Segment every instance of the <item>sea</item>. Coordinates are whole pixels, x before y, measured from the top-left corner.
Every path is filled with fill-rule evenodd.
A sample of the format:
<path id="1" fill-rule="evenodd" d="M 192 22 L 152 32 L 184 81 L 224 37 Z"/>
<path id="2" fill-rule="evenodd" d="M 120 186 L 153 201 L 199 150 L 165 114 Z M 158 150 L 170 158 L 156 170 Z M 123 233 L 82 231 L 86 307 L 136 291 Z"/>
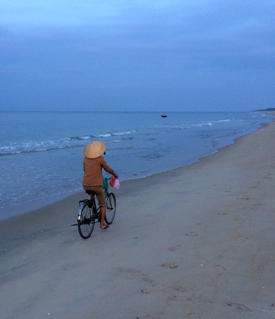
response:
<path id="1" fill-rule="evenodd" d="M 119 175 L 119 181 L 141 178 L 160 172 L 191 164 L 200 158 L 215 153 L 220 148 L 233 143 L 236 138 L 257 130 L 264 123 L 272 121 L 273 117 L 267 115 L 263 112 L 169 112 L 165 118 L 161 112 L 0 112 L 0 161 L 1 173 L 0 196 L 0 219 L 3 220 L 43 206 L 82 190 L 83 166 L 83 149 L 88 143 L 98 140 L 103 141 L 107 147 L 105 158 L 107 162 Z"/>

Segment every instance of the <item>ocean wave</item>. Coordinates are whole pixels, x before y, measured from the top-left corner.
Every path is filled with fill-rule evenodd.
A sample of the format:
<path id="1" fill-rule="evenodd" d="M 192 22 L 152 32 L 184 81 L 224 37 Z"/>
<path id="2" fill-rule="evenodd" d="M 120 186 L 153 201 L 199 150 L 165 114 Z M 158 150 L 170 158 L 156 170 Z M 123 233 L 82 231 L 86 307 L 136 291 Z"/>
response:
<path id="1" fill-rule="evenodd" d="M 203 123 L 186 124 L 182 124 L 162 125 L 155 125 L 156 128 L 162 130 L 166 131 L 171 130 L 179 130 L 192 129 L 198 127 L 211 126 L 214 124 L 211 122 L 205 122 Z M 150 135 L 150 133 L 146 134 L 149 135 Z"/>
<path id="2" fill-rule="evenodd" d="M 213 122 L 206 122 L 204 123 L 196 124 L 192 125 L 189 127 L 188 128 L 198 127 L 211 126 L 213 125 Z"/>
<path id="3" fill-rule="evenodd" d="M 94 137 L 105 138 L 109 137 L 112 135 L 108 133 L 109 134 L 104 134 L 94 135 Z"/>
<path id="4" fill-rule="evenodd" d="M 76 140 L 81 140 L 79 141 L 83 140 L 87 140 L 91 138 L 91 136 L 89 135 L 86 136 L 78 137 L 79 136 L 75 137 L 69 137 L 63 139 L 65 140 L 69 140 L 67 141 Z"/>
<path id="5" fill-rule="evenodd" d="M 189 129 L 207 127 L 212 127 L 213 125 L 220 124 L 225 124 L 232 121 L 232 119 L 223 119 L 219 120 L 215 120 L 198 123 L 186 124 L 187 123 L 181 124 L 161 124 L 163 125 L 156 124 L 155 127 L 161 129 L 165 129 L 165 130 L 169 129 L 176 130 L 180 130 Z"/>
<path id="6" fill-rule="evenodd" d="M 226 120 L 222 120 L 214 121 L 217 123 L 230 122 L 230 120 L 228 119 L 224 119 Z"/>
<path id="7" fill-rule="evenodd" d="M 66 137 L 58 140 L 34 141 L 20 142 L 14 142 L 4 146 L 0 147 L 0 156 L 9 155 L 14 155 L 23 153 L 42 152 L 54 150 L 71 148 L 84 146 L 96 139 L 101 138 L 120 137 L 120 139 L 109 139 L 104 142 L 108 144 L 113 143 L 118 143 L 127 140 L 131 140 L 135 137 L 129 135 L 131 134 L 130 130 L 125 132 L 119 132 L 102 134 L 94 135 L 90 135 L 70 137 Z M 124 135 L 128 135 L 124 137 Z"/>
<path id="8" fill-rule="evenodd" d="M 117 136 L 126 135 L 132 134 L 132 132 L 130 131 L 126 131 L 124 132 L 116 132 L 111 135 Z"/>

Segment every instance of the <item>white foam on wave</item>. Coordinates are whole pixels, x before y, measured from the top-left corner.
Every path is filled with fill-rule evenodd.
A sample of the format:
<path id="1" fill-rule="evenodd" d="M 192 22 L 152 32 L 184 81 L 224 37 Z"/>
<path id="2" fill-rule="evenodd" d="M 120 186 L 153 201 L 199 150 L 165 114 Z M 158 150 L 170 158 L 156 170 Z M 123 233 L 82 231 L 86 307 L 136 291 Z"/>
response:
<path id="1" fill-rule="evenodd" d="M 94 137 L 106 138 L 111 136 L 111 134 L 109 133 L 105 134 L 94 135 Z"/>
<path id="2" fill-rule="evenodd" d="M 67 137 L 57 140 L 36 141 L 32 141 L 13 143 L 0 147 L 0 156 L 7 155 L 13 155 L 22 153 L 26 153 L 48 151 L 53 150 L 70 148 L 82 146 L 85 146 L 89 140 L 92 141 L 96 138 L 108 138 L 114 136 L 119 136 L 123 137 L 123 135 L 129 135 L 132 133 L 129 131 L 122 132 L 117 132 L 112 134 L 110 133 L 95 135 L 87 135 L 83 136 Z M 126 137 L 121 139 L 115 139 L 111 141 L 106 141 L 106 143 L 117 143 L 125 139 L 130 139 L 133 137 Z"/>
<path id="3" fill-rule="evenodd" d="M 123 140 L 120 140 L 116 139 L 118 140 L 113 140 L 108 143 L 118 143 L 122 141 Z"/>
<path id="4" fill-rule="evenodd" d="M 12 143 L 9 145 L 7 145 L 0 147 L 0 155 L 10 155 L 24 153 L 38 152 L 52 150 L 57 149 L 61 149 L 65 148 L 78 146 L 79 142 L 66 139 L 63 139 L 59 140 L 55 140 L 57 141 L 52 140 L 42 141 L 32 141 L 17 143 Z"/>
<path id="5" fill-rule="evenodd" d="M 116 132 L 111 135 L 118 136 L 131 134 L 131 131 L 127 131 L 123 132 Z"/>
<path id="6" fill-rule="evenodd" d="M 216 121 L 217 123 L 230 122 L 230 120 L 228 119 L 224 119 L 226 120 L 220 120 Z"/>
<path id="7" fill-rule="evenodd" d="M 189 128 L 197 127 L 201 127 L 208 126 L 210 127 L 214 124 L 212 122 L 207 122 L 203 123 L 200 123 L 189 126 Z"/>

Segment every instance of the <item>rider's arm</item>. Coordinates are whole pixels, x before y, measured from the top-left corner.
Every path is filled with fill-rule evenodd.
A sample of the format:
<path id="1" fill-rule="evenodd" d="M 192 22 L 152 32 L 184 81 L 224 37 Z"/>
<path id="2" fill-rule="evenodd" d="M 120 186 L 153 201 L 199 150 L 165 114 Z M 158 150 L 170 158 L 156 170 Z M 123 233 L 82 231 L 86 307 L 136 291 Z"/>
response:
<path id="1" fill-rule="evenodd" d="M 109 166 L 107 164 L 104 158 L 102 156 L 102 165 L 105 171 L 111 174 L 116 178 L 118 178 L 118 174 L 115 173 L 113 169 Z"/>
<path id="2" fill-rule="evenodd" d="M 115 173 L 112 175 L 116 178 L 118 178 L 119 177 L 117 173 Z"/>

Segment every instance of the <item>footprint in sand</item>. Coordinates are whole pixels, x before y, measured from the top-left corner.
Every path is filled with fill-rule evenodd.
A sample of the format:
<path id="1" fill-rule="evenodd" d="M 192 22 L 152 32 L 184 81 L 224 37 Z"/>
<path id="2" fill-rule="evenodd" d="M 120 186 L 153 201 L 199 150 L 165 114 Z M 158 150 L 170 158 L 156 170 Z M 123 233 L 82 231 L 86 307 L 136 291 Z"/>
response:
<path id="1" fill-rule="evenodd" d="M 153 286 L 157 285 L 156 284 L 150 277 L 146 275 L 142 275 L 141 280 Z"/>
<path id="2" fill-rule="evenodd" d="M 248 200 L 253 199 L 248 196 L 244 196 L 239 199 L 241 200 Z"/>
<path id="3" fill-rule="evenodd" d="M 178 263 L 176 262 L 172 262 L 170 263 L 166 263 L 161 265 L 162 267 L 167 268 L 174 269 L 178 267 Z"/>
<path id="4" fill-rule="evenodd" d="M 179 250 L 177 249 L 181 246 L 179 245 L 175 245 L 177 246 L 172 247 L 168 250 L 173 251 Z"/>
<path id="5" fill-rule="evenodd" d="M 196 236 L 199 234 L 195 232 L 189 232 L 191 233 L 187 233 L 186 236 L 193 237 L 191 236 Z"/>
<path id="6" fill-rule="evenodd" d="M 172 301 L 176 301 L 177 300 L 177 296 L 173 295 L 172 296 L 168 296 L 167 299 L 167 300 Z"/>
<path id="7" fill-rule="evenodd" d="M 243 304 L 232 302 L 225 302 L 225 306 L 226 305 L 230 307 L 232 307 L 232 306 L 237 308 L 238 309 L 242 311 L 252 312 L 252 310 L 250 308 Z"/>
<path id="8" fill-rule="evenodd" d="M 148 289 L 141 289 L 141 293 L 145 294 L 149 294 L 151 291 Z"/>

